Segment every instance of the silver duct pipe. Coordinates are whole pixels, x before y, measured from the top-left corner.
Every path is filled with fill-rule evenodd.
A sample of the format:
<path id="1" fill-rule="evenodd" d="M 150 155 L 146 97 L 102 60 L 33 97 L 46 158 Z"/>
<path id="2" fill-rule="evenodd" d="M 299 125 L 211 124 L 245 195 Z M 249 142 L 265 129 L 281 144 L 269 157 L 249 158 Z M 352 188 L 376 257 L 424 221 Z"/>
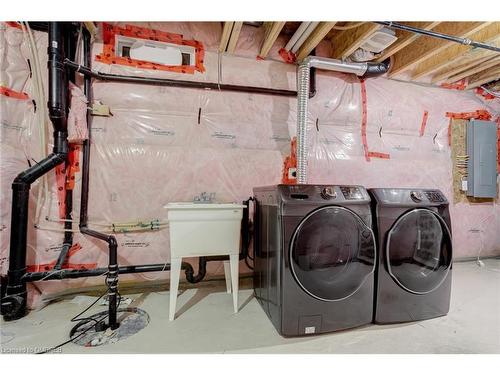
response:
<path id="1" fill-rule="evenodd" d="M 346 73 L 350 73 L 365 77 L 383 74 L 388 71 L 388 64 L 384 63 L 374 64 L 376 63 L 353 63 L 332 59 L 312 56 L 308 56 L 298 65 L 297 82 L 297 184 L 307 184 L 307 166 L 308 148 L 307 125 L 310 74 L 311 68 L 341 72 Z"/>

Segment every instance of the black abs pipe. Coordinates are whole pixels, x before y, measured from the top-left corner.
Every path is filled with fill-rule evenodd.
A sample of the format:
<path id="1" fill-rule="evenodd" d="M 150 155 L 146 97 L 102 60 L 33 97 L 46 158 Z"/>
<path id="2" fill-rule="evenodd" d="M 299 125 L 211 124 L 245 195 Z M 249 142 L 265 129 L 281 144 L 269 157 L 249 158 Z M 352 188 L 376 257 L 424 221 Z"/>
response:
<path id="1" fill-rule="evenodd" d="M 375 23 L 386 26 L 392 28 L 406 31 L 437 38 L 455 42 L 461 44 L 494 51 L 496 52 L 500 52 L 500 48 L 495 46 L 484 43 L 471 40 L 472 39 L 457 37 L 452 35 L 446 34 L 441 33 L 430 30 L 426 30 L 394 22 L 382 21 L 378 21 L 373 23 Z"/>
<path id="2" fill-rule="evenodd" d="M 67 134 L 66 105 L 67 87 L 64 64 L 64 24 L 52 22 L 49 25 L 48 67 L 49 71 L 49 99 L 48 103 L 49 113 L 54 129 L 54 143 L 53 152 L 44 159 L 16 177 L 12 185 L 12 212 L 8 278 L 6 290 L 6 294 L 1 302 L 1 312 L 5 320 L 14 320 L 23 317 L 26 313 L 26 304 L 27 296 L 26 283 L 21 279 L 26 272 L 26 255 L 29 191 L 32 183 L 45 174 L 66 160 L 68 151 Z"/>
<path id="3" fill-rule="evenodd" d="M 53 270 L 60 270 L 68 255 L 69 251 L 73 244 L 73 222 L 72 218 L 73 204 L 73 190 L 68 190 L 67 188 L 65 196 L 65 207 L 66 213 L 64 225 L 65 232 L 64 233 L 64 238 L 62 248 Z M 71 37 L 65 37 L 65 55 L 73 57 L 76 56 L 76 36 L 74 28 L 67 27 L 66 30 L 67 35 L 71 34 Z M 74 71 L 66 71 L 67 80 L 75 81 L 75 75 Z M 69 90 L 67 90 L 66 110 L 69 111 L 69 105 L 70 99 L 69 94 Z M 65 163 L 65 170 L 70 167 L 68 158 Z"/>
<path id="4" fill-rule="evenodd" d="M 52 280 L 73 279 L 77 278 L 101 276 L 107 274 L 109 270 L 108 268 L 98 268 L 94 269 L 63 269 L 58 272 L 50 271 L 26 273 L 21 279 L 25 282 L 33 282 L 42 280 Z M 170 271 L 171 265 L 168 263 L 162 264 L 137 265 L 123 266 L 119 266 L 118 269 L 119 274 L 130 274 L 152 272 Z M 192 271 L 192 265 L 186 262 L 182 262 L 181 269 Z"/>
<path id="5" fill-rule="evenodd" d="M 87 119 L 88 139 L 84 141 L 83 146 L 82 178 L 81 193 L 80 223 L 79 228 L 81 233 L 98 239 L 104 241 L 108 244 L 109 254 L 108 268 L 107 272 L 106 281 L 108 288 L 108 299 L 109 303 L 108 322 L 109 327 L 113 330 L 119 327 L 117 320 L 117 304 L 118 276 L 119 272 L 117 256 L 117 242 L 115 236 L 102 233 L 88 228 L 87 224 L 88 218 L 89 169 L 90 163 L 91 127 L 91 110 L 90 108 L 92 101 L 91 78 L 86 75 L 84 85 L 84 92 L 89 103 L 87 111 Z M 85 29 L 83 33 L 84 49 L 84 59 L 86 64 L 90 66 L 91 62 L 90 33 Z"/>
<path id="6" fill-rule="evenodd" d="M 132 76 L 119 75 L 97 72 L 90 69 L 88 64 L 85 66 L 80 65 L 66 58 L 65 64 L 70 68 L 75 70 L 83 75 L 98 79 L 102 81 L 110 82 L 133 83 L 161 86 L 202 89 L 208 89 L 222 91 L 227 91 L 284 96 L 295 97 L 298 92 L 291 90 L 284 90 L 250 86 L 244 86 L 228 84 L 221 84 L 209 82 L 199 82 L 179 80 L 164 79 L 148 77 Z"/>

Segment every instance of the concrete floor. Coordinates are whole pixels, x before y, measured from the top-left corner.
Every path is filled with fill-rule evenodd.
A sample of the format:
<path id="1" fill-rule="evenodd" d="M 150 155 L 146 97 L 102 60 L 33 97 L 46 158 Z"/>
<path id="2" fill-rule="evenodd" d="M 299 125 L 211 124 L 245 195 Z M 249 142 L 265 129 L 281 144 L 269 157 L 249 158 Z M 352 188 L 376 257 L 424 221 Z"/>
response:
<path id="1" fill-rule="evenodd" d="M 474 262 L 454 263 L 451 310 L 447 316 L 426 321 L 388 326 L 371 325 L 346 331 L 294 339 L 284 339 L 278 334 L 253 296 L 250 282 L 242 280 L 240 295 L 240 313 L 232 314 L 232 297 L 225 293 L 225 286 L 222 282 L 200 289 L 187 289 L 179 296 L 177 304 L 177 319 L 173 322 L 168 322 L 168 291 L 145 293 L 128 296 L 133 298 L 132 306 L 137 306 L 149 313 L 151 320 L 147 327 L 135 335 L 119 342 L 99 347 L 87 348 L 70 343 L 62 347 L 62 353 L 500 353 L 500 259 L 484 260 L 486 267 L 480 267 Z M 51 304 L 39 311 L 33 312 L 21 320 L 13 322 L 1 322 L 2 353 L 21 348 L 45 348 L 54 346 L 68 339 L 68 334 L 73 325 L 69 320 L 85 308 L 95 297 L 83 297 L 83 301 L 67 300 Z M 106 307 L 96 306 L 89 313 L 101 311 Z"/>

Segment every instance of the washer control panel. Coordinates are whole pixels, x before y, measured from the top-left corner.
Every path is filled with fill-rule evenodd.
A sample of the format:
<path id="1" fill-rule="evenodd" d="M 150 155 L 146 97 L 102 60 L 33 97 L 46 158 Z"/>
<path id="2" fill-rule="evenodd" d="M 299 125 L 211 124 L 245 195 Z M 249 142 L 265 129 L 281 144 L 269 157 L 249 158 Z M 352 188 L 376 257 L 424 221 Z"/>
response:
<path id="1" fill-rule="evenodd" d="M 323 199 L 328 200 L 336 198 L 337 195 L 335 191 L 334 187 L 328 186 L 323 188 L 322 189 L 320 194 Z"/>
<path id="2" fill-rule="evenodd" d="M 350 200 L 358 200 L 365 199 L 365 197 L 360 187 L 356 186 L 341 186 L 340 189 L 345 199 Z"/>
<path id="3" fill-rule="evenodd" d="M 425 191 L 424 193 L 427 198 L 430 202 L 437 203 L 445 202 L 445 199 L 440 191 Z"/>
<path id="4" fill-rule="evenodd" d="M 424 196 L 423 195 L 420 191 L 411 191 L 410 194 L 410 198 L 415 202 L 421 202 Z"/>

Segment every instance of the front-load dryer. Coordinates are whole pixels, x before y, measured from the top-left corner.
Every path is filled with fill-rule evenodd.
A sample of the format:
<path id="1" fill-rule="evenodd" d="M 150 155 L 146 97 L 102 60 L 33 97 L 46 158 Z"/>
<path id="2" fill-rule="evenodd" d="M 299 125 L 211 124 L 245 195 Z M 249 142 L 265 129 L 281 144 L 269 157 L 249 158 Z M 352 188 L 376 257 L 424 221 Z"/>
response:
<path id="1" fill-rule="evenodd" d="M 448 314 L 450 302 L 452 267 L 452 240 L 450 218 L 447 199 L 441 191 L 433 189 L 415 189 L 387 188 L 385 189 L 369 189 L 374 205 L 374 220 L 378 241 L 378 256 L 376 274 L 376 288 L 374 308 L 374 322 L 382 324 L 423 320 Z"/>
<path id="2" fill-rule="evenodd" d="M 254 222 L 254 286 L 256 298 L 280 334 L 284 336 L 297 336 L 337 331 L 371 323 L 372 317 L 376 252 L 376 242 L 371 222 L 370 198 L 365 188 L 357 186 L 292 185 L 279 185 L 267 187 L 254 188 L 254 195 L 256 200 Z"/>

